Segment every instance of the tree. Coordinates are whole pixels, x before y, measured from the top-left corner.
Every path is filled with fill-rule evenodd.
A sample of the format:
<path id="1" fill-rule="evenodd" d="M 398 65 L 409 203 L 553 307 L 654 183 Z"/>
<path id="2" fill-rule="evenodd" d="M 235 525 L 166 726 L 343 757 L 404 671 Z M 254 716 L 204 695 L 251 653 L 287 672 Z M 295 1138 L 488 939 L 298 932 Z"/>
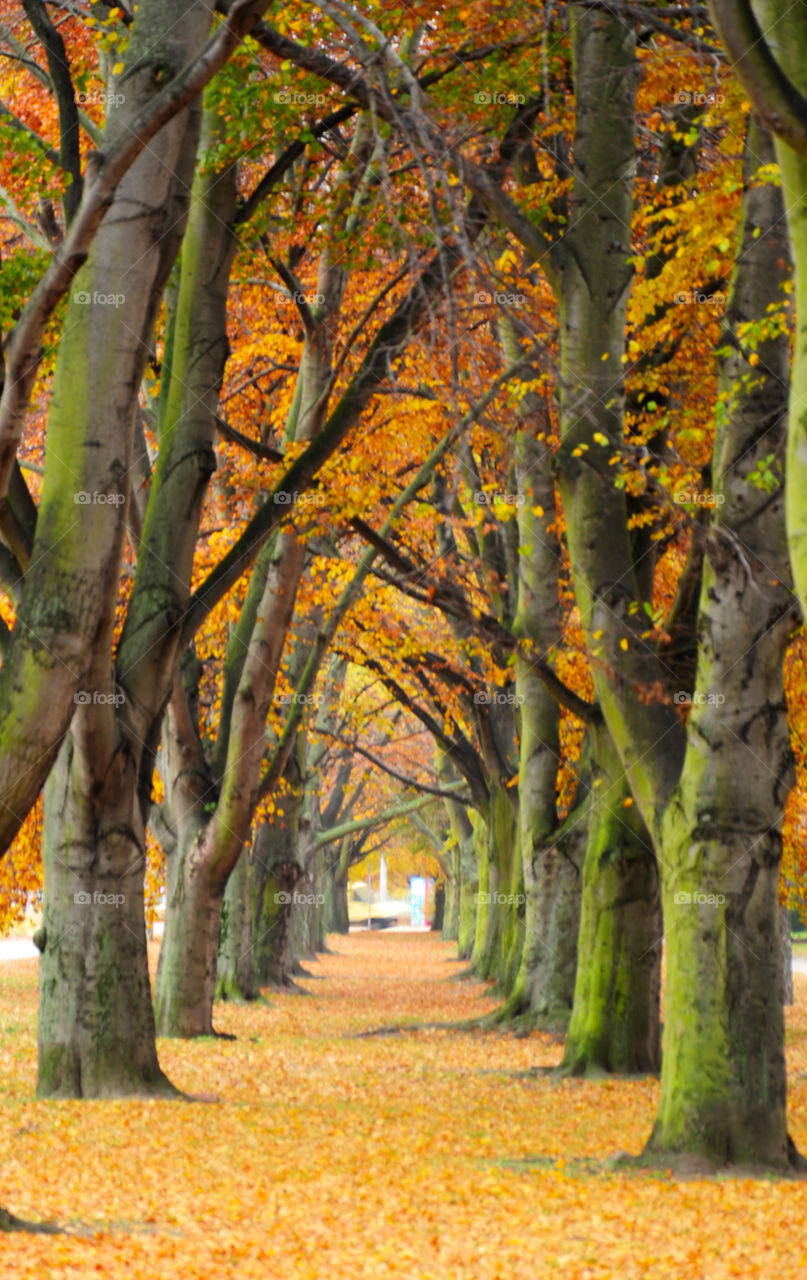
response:
<path id="1" fill-rule="evenodd" d="M 586 13 L 576 30 L 578 123 L 575 143 L 574 254 L 563 259 L 565 356 L 564 437 L 558 462 L 572 564 L 588 646 L 603 655 L 594 668 L 595 686 L 612 737 L 661 859 L 668 952 L 668 987 L 660 1113 L 649 1147 L 652 1153 L 691 1152 L 717 1163 L 755 1161 L 780 1166 L 788 1164 L 779 970 L 777 882 L 787 760 L 781 685 L 782 659 L 794 622 L 785 551 L 777 522 L 782 490 L 754 500 L 745 479 L 755 460 L 747 446 L 783 423 L 782 389 L 786 384 L 786 350 L 773 338 L 758 355 L 763 375 L 754 391 L 735 374 L 738 406 L 724 417 L 717 445 L 722 503 L 712 518 L 716 540 L 707 549 L 699 621 L 701 643 L 695 687 L 699 695 L 685 730 L 672 705 L 651 694 L 664 688 L 664 671 L 627 609 L 638 596 L 628 539 L 624 497 L 614 485 L 600 438 L 621 440 L 621 378 L 604 371 L 620 367 L 624 341 L 624 301 L 629 283 L 624 228 L 629 225 L 633 139 L 632 43 L 623 23 Z M 740 258 L 749 271 L 735 280 L 736 323 L 762 317 L 777 291 L 776 265 L 784 253 L 770 190 L 762 187 L 750 219 L 761 227 L 755 253 Z M 739 746 L 777 762 L 750 805 L 739 759 Z M 742 632 L 736 602 L 749 589 L 761 593 L 764 634 Z M 745 555 L 770 568 L 771 576 L 752 586 Z M 717 691 L 732 709 L 730 717 L 718 710 Z M 752 353 L 738 344 L 743 371 Z M 597 262 L 597 288 L 592 291 L 590 266 Z M 609 66 L 604 79 L 595 68 Z"/>

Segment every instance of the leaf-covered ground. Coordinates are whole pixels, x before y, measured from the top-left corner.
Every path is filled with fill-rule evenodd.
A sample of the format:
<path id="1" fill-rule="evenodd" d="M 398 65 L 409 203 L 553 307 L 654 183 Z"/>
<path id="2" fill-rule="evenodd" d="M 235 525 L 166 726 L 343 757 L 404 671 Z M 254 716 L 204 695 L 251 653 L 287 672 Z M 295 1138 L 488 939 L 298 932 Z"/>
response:
<path id="1" fill-rule="evenodd" d="M 0 964 L 0 1203 L 24 1219 L 57 1221 L 60 1235 L 0 1235 L 1 1276 L 142 1278 L 332 1280 L 387 1276 L 418 1280 L 526 1280 L 599 1278 L 788 1280 L 807 1266 L 807 1183 L 765 1180 L 675 1181 L 671 1176 L 608 1171 L 604 1160 L 620 1151 L 639 1153 L 651 1127 L 659 1087 L 655 1081 L 564 1082 L 520 1073 L 558 1061 L 561 1047 L 542 1034 L 527 1038 L 430 1030 L 363 1038 L 354 1033 L 404 1021 L 451 1020 L 486 1012 L 492 1007 L 482 985 L 445 981 L 460 970 L 450 945 L 428 935 L 370 934 L 332 940 L 339 951 L 312 964 L 311 997 L 274 996 L 271 1007 L 219 1007 L 216 1026 L 239 1036 L 236 1041 L 160 1042 L 161 1063 L 179 1087 L 219 1102 L 34 1102 L 36 982 L 33 962 Z M 807 1150 L 807 978 L 796 977 L 797 1006 L 790 1014 L 791 1130 L 801 1150 Z"/>

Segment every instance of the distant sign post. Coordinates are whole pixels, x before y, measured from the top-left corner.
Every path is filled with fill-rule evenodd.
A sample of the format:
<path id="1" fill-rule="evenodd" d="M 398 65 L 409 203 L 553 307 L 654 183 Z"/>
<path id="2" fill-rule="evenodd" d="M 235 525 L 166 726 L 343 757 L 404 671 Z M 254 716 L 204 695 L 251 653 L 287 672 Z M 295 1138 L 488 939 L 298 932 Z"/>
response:
<path id="1" fill-rule="evenodd" d="M 425 927 L 426 900 L 427 890 L 427 878 L 418 876 L 410 878 L 410 922 L 412 926 Z"/>

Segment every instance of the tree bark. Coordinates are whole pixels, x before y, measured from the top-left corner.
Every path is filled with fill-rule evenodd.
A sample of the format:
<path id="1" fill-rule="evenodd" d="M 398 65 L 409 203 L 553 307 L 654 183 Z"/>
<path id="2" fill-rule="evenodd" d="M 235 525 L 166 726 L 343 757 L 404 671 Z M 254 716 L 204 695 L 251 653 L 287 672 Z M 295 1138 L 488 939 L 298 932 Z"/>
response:
<path id="1" fill-rule="evenodd" d="M 137 804 L 132 805 L 133 788 L 117 775 L 134 772 L 131 760 L 121 753 L 107 778 L 107 792 L 96 802 L 86 786 L 88 772 L 68 738 L 46 786 L 43 843 L 45 890 L 43 923 L 34 940 L 42 953 L 39 967 L 38 1096 L 56 1098 L 112 1097 L 176 1093 L 157 1064 L 143 905 L 144 831 Z"/>
<path id="2" fill-rule="evenodd" d="M 227 883 L 223 901 L 220 926 L 216 986 L 216 1000 L 245 1003 L 258 999 L 259 991 L 256 981 L 250 922 L 250 862 L 248 850 L 244 849 Z"/>
<path id="3" fill-rule="evenodd" d="M 661 982 L 662 924 L 659 877 L 654 851 L 644 822 L 632 799 L 620 761 L 604 725 L 591 730 L 593 773 L 584 868 L 574 1003 L 561 1069 L 573 1075 L 608 1073 L 657 1073 L 661 1064 L 660 990 Z"/>
<path id="4" fill-rule="evenodd" d="M 260 827 L 255 850 L 255 872 L 253 888 L 253 913 L 252 934 L 258 985 L 281 989 L 295 986 L 291 975 L 290 934 L 293 900 L 303 871 L 295 855 L 295 841 L 287 829 L 264 822 Z"/>
<path id="5" fill-rule="evenodd" d="M 575 27 L 577 106 L 572 214 L 575 231 L 562 243 L 557 264 L 562 296 L 562 443 L 557 463 L 575 588 L 593 665 L 596 693 L 632 791 L 659 853 L 667 951 L 667 983 L 660 1108 L 646 1158 L 667 1160 L 680 1153 L 709 1164 L 756 1163 L 782 1168 L 795 1158 L 785 1125 L 785 1072 L 776 886 L 781 849 L 780 828 L 790 769 L 782 680 L 782 658 L 794 624 L 783 529 L 781 488 L 764 493 L 750 475 L 768 454 L 783 447 L 787 339 L 762 343 L 754 381 L 744 380 L 748 352 L 737 342 L 723 372 L 734 393 L 718 425 L 713 463 L 717 504 L 707 536 L 698 626 L 700 655 L 686 732 L 663 694 L 666 674 L 629 611 L 640 599 L 631 561 L 624 494 L 615 489 L 598 436 L 617 444 L 623 439 L 621 368 L 628 273 L 631 178 L 634 142 L 632 36 L 616 17 L 585 11 Z M 742 321 L 762 319 L 779 296 L 780 269 L 787 256 L 774 209 L 775 188 L 761 185 L 746 191 L 746 225 L 729 307 L 732 343 Z"/>
<path id="6" fill-rule="evenodd" d="M 127 697 L 108 677 L 117 602 L 117 569 L 124 527 L 122 506 L 117 506 L 117 528 L 110 532 L 105 515 L 89 539 L 112 558 L 94 586 L 106 596 L 92 662 L 54 778 L 45 791 L 45 924 L 41 937 L 38 1093 L 43 1096 L 101 1096 L 168 1091 L 169 1087 L 157 1064 L 146 949 L 143 895 L 145 815 L 140 786 L 143 762 L 150 783 L 151 763 L 137 701 Z M 48 447 L 63 448 L 62 430 L 73 432 L 77 413 L 85 415 L 102 442 L 97 453 L 112 470 L 103 488 L 127 494 L 137 397 L 157 310 L 184 231 L 201 111 L 193 105 L 163 129 L 121 182 L 80 281 L 87 292 L 75 295 L 60 354 L 50 416 Z M 174 1 L 139 17 L 128 58 L 147 41 L 148 58 L 164 57 L 176 70 L 203 45 L 210 18 L 207 5 L 182 6 Z M 133 76 L 123 111 L 111 115 L 107 134 L 118 136 L 155 89 L 152 75 L 144 71 L 142 84 Z M 120 296 L 119 306 L 94 301 L 100 296 Z M 68 538 L 88 541 L 88 530 L 79 527 Z M 68 453 L 45 476 L 57 477 Z M 77 559 L 86 559 L 86 546 L 72 546 Z M 62 483 L 61 502 L 76 507 Z M 108 432 L 110 420 L 123 424 L 122 432 Z"/>

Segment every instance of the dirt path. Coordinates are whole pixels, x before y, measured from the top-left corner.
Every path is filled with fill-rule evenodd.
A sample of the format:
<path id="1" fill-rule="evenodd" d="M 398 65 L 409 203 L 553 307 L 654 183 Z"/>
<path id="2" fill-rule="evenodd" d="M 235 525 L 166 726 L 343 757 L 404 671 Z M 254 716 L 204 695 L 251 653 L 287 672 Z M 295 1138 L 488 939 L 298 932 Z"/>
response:
<path id="1" fill-rule="evenodd" d="M 379 1276 L 411 1280 L 580 1280 L 584 1277 L 654 1280 L 794 1278 L 805 1261 L 804 1221 L 807 1187 L 781 1183 L 676 1183 L 667 1178 L 605 1173 L 602 1159 L 619 1150 L 639 1152 L 651 1126 L 658 1090 L 656 1081 L 588 1083 L 514 1075 L 558 1060 L 560 1047 L 541 1035 L 526 1039 L 435 1031 L 357 1038 L 356 1032 L 404 1021 L 464 1018 L 492 1007 L 481 985 L 444 981 L 462 967 L 449 961 L 454 949 L 430 935 L 370 933 L 332 940 L 339 952 L 312 964 L 311 997 L 275 996 L 271 1007 L 219 1008 L 216 1025 L 239 1036 L 236 1041 L 160 1042 L 161 1061 L 173 1080 L 188 1092 L 219 1095 L 221 1104 L 34 1102 L 36 967 L 24 961 L 0 966 L 0 1202 L 22 1218 L 54 1218 L 78 1234 L 56 1238 L 2 1236 L 2 1276 L 144 1279 L 172 1275 L 188 1280 L 354 1280 Z M 807 1068 L 807 980 L 797 979 L 793 1069 Z M 807 1089 L 795 1077 L 792 1092 L 794 1136 L 807 1149 Z"/>

